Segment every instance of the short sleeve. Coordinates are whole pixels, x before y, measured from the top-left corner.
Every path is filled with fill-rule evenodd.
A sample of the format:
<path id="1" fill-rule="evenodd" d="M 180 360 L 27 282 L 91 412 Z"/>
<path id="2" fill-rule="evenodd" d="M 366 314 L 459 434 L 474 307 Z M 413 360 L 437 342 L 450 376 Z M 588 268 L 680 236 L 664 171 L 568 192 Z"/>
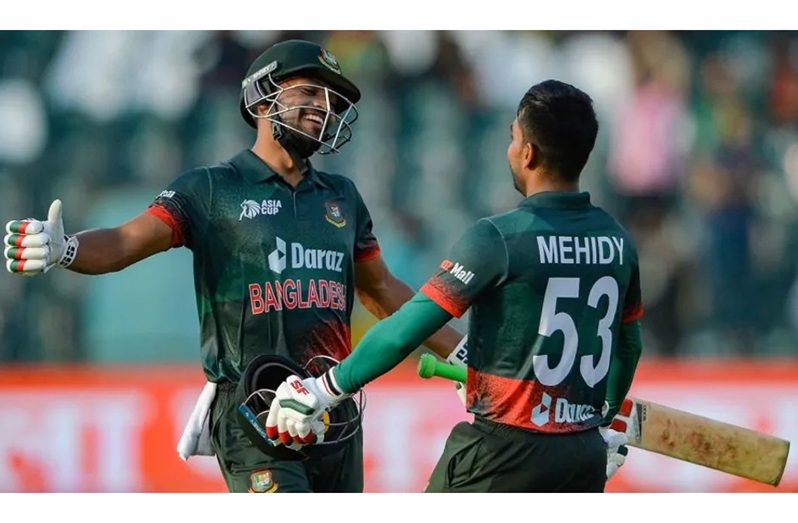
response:
<path id="1" fill-rule="evenodd" d="M 377 257 L 380 253 L 380 248 L 377 239 L 372 230 L 373 226 L 372 220 L 369 212 L 360 194 L 355 187 L 356 207 L 356 234 L 354 250 L 354 258 L 356 262 L 368 261 Z"/>
<path id="2" fill-rule="evenodd" d="M 494 288 L 506 279 L 508 267 L 507 249 L 503 238 L 498 230 L 490 221 L 483 219 L 466 231 L 451 249 L 448 257 L 441 262 L 439 271 L 426 282 L 420 290 L 442 308 L 454 316 L 460 317 L 481 294 Z"/>
<path id="3" fill-rule="evenodd" d="M 194 238 L 199 237 L 201 225 L 207 222 L 210 203 L 210 187 L 209 174 L 206 169 L 196 169 L 183 174 L 176 179 L 155 198 L 148 208 L 146 212 L 160 219 L 172 229 L 172 237 L 171 246 L 176 247 L 184 245 L 192 249 Z"/>
<path id="4" fill-rule="evenodd" d="M 633 247 L 629 262 L 632 267 L 629 283 L 624 300 L 621 322 L 626 323 L 638 320 L 643 316 L 644 311 L 642 303 L 642 299 L 640 281 L 638 256 L 636 251 Z"/>

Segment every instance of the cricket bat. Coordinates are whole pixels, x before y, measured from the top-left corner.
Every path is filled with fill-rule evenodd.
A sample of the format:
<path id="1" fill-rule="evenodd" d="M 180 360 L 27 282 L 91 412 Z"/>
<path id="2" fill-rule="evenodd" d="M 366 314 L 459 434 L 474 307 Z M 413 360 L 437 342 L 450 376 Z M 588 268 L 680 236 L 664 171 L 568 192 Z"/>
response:
<path id="1" fill-rule="evenodd" d="M 641 399 L 628 398 L 620 414 L 630 418 L 626 432 L 631 446 L 774 486 L 779 484 L 786 465 L 790 443 L 777 437 L 679 410 Z M 466 383 L 467 369 L 442 362 L 429 354 L 424 354 L 419 362 L 418 373 L 423 379 L 437 376 Z"/>

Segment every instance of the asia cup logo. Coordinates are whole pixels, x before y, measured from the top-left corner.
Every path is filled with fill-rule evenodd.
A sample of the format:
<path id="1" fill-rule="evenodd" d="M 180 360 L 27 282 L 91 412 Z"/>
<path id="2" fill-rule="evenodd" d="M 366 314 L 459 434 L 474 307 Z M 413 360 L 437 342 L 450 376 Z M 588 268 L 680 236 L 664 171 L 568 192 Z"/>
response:
<path id="1" fill-rule="evenodd" d="M 238 221 L 242 221 L 243 218 L 251 219 L 259 215 L 274 215 L 278 213 L 282 207 L 282 204 L 280 200 L 264 200 L 260 203 L 253 200 L 244 200 L 240 205 L 242 210 Z"/>
<path id="2" fill-rule="evenodd" d="M 261 206 L 258 202 L 251 200 L 244 200 L 240 205 L 242 209 L 241 215 L 239 217 L 239 222 L 245 217 L 251 219 L 260 214 L 260 210 Z"/>

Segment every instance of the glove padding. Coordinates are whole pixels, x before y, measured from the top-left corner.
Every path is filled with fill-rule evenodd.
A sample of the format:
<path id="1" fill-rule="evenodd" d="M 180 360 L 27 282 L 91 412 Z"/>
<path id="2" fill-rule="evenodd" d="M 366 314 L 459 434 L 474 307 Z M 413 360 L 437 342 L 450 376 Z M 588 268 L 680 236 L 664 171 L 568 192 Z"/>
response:
<path id="1" fill-rule="evenodd" d="M 6 225 L 6 230 L 4 256 L 6 260 L 6 267 L 9 272 L 24 275 L 33 275 L 46 272 L 56 265 L 66 267 L 70 265 L 74 259 L 78 249 L 78 241 L 76 236 L 68 237 L 64 235 L 62 215 L 62 202 L 58 198 L 52 202 L 49 209 L 47 222 L 31 219 L 9 221 Z"/>
<path id="2" fill-rule="evenodd" d="M 292 450 L 298 450 L 306 445 L 323 442 L 325 427 L 322 417 L 325 411 L 333 407 L 351 395 L 338 392 L 331 369 L 320 377 L 302 379 L 295 375 L 290 376 L 275 390 L 275 397 L 271 404 L 265 427 L 267 435 L 274 445 L 284 445 Z"/>
<path id="3" fill-rule="evenodd" d="M 464 336 L 458 344 L 446 358 L 447 363 L 463 368 L 467 368 L 468 354 L 468 344 L 467 346 L 468 337 Z M 467 407 L 467 388 L 465 383 L 455 382 L 456 391 L 464 407 Z"/>
<path id="4" fill-rule="evenodd" d="M 627 444 L 629 440 L 627 433 L 629 427 L 631 426 L 630 419 L 633 403 L 630 399 L 623 400 L 619 413 L 612 420 L 608 427 L 600 427 L 600 432 L 607 446 L 607 467 L 606 471 L 607 481 L 611 478 L 624 463 L 628 450 Z"/>
<path id="5" fill-rule="evenodd" d="M 607 447 L 607 459 L 606 476 L 608 481 L 613 476 L 624 463 L 628 450 L 625 443 L 628 443 L 628 438 L 625 433 L 617 431 L 609 427 L 600 427 L 599 431 Z"/>

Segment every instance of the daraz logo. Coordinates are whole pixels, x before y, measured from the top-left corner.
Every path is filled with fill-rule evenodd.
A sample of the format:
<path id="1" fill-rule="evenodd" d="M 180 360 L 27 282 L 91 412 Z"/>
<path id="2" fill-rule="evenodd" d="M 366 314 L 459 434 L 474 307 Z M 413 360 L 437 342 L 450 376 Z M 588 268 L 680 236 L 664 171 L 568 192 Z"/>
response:
<path id="1" fill-rule="evenodd" d="M 273 271 L 279 274 L 286 268 L 286 242 L 280 238 L 276 236 L 276 249 L 269 254 L 268 261 L 269 268 Z"/>
<path id="2" fill-rule="evenodd" d="M 532 410 L 531 421 L 534 425 L 543 426 L 549 422 L 551 403 L 552 398 L 547 393 L 543 393 L 542 396 L 541 403 L 539 404 Z"/>
<path id="3" fill-rule="evenodd" d="M 322 269 L 340 273 L 343 271 L 344 252 L 338 251 L 308 248 L 297 242 L 292 242 L 289 249 L 287 243 L 279 237 L 275 237 L 276 248 L 268 255 L 268 264 L 270 269 L 280 275 L 289 263 L 292 269 Z"/>

